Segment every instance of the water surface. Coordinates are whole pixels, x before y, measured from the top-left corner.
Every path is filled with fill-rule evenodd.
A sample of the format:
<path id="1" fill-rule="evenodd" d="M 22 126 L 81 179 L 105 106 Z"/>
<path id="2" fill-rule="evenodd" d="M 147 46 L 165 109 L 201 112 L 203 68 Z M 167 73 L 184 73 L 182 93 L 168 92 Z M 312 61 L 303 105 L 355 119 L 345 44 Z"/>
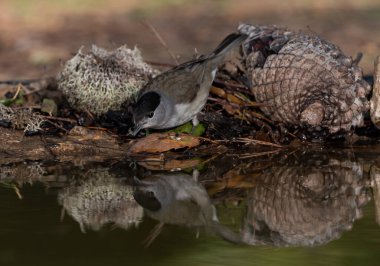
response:
<path id="1" fill-rule="evenodd" d="M 376 221 L 376 165 L 377 153 L 315 150 L 311 152 L 297 152 L 291 155 L 268 158 L 240 160 L 222 157 L 205 165 L 196 180 L 191 171 L 173 172 L 151 171 L 127 162 L 76 165 L 53 163 L 26 163 L 1 166 L 0 211 L 0 265 L 226 265 L 377 265 L 380 260 L 380 228 Z M 21 200 L 14 189 L 14 185 L 20 188 Z"/>

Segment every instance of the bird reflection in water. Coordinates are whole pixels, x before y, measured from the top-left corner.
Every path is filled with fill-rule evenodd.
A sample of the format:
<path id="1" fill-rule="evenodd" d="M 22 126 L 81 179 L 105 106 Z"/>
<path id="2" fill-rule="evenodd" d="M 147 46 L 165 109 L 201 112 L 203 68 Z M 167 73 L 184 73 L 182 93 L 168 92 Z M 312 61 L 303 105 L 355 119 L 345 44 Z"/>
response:
<path id="1" fill-rule="evenodd" d="M 190 175 L 182 173 L 163 173 L 150 176 L 138 182 L 138 186 L 134 194 L 136 200 L 144 209 L 146 215 L 160 222 L 159 223 L 146 241 L 146 245 L 149 245 L 158 235 L 164 224 L 168 224 L 181 225 L 193 228 L 204 228 L 209 230 L 226 240 L 236 243 L 241 243 L 240 237 L 228 228 L 220 224 L 217 215 L 216 210 L 209 197 L 204 187 L 196 181 Z"/>

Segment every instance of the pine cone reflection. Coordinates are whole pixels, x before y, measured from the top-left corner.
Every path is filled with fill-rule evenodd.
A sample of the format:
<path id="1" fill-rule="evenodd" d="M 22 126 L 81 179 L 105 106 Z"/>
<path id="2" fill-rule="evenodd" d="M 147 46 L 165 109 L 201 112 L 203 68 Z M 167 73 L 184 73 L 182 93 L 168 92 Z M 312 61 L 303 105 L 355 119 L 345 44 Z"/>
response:
<path id="1" fill-rule="evenodd" d="M 363 171 L 360 165 L 347 160 L 339 159 L 328 159 L 322 155 L 303 155 L 302 162 L 295 162 L 290 159 L 283 164 L 266 171 L 259 179 L 255 187 L 249 192 L 247 214 L 244 222 L 243 235 L 243 242 L 254 245 L 295 246 L 311 246 L 320 245 L 340 237 L 343 232 L 351 228 L 355 220 L 362 216 L 362 208 L 369 200 L 363 177 Z"/>

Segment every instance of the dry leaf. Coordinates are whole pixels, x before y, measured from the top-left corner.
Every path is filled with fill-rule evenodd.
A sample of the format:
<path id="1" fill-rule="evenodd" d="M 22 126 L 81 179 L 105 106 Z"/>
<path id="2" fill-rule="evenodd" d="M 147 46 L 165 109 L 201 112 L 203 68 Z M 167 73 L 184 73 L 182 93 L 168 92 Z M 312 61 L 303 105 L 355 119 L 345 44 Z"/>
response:
<path id="1" fill-rule="evenodd" d="M 212 86 L 214 87 L 211 87 L 210 92 L 211 93 L 220 97 L 220 98 L 224 98 L 226 97 L 226 93 L 223 89 L 216 87 Z"/>
<path id="2" fill-rule="evenodd" d="M 147 137 L 139 139 L 133 143 L 128 152 L 131 155 L 145 152 L 148 153 L 152 153 L 163 152 L 168 151 L 174 149 L 186 148 L 190 148 L 198 146 L 200 142 L 199 138 L 191 135 L 183 134 L 176 134 L 172 132 L 166 133 L 155 133 L 147 136 Z"/>
<path id="3" fill-rule="evenodd" d="M 167 161 L 151 160 L 147 159 L 143 161 L 139 161 L 138 164 L 149 170 L 181 170 L 189 168 L 193 168 L 200 164 L 202 160 L 198 158 L 193 159 L 181 160 L 176 159 L 172 159 Z"/>
<path id="4" fill-rule="evenodd" d="M 230 178 L 225 178 L 222 180 L 215 182 L 207 188 L 208 193 L 211 197 L 212 196 L 226 189 L 235 189 L 239 188 L 244 189 L 250 189 L 254 187 L 255 185 L 254 178 L 256 178 L 258 174 L 253 174 L 251 175 L 237 175 Z"/>
<path id="5" fill-rule="evenodd" d="M 245 105 L 245 103 L 240 99 L 234 95 L 232 94 L 227 94 L 226 99 L 230 102 L 240 105 Z"/>

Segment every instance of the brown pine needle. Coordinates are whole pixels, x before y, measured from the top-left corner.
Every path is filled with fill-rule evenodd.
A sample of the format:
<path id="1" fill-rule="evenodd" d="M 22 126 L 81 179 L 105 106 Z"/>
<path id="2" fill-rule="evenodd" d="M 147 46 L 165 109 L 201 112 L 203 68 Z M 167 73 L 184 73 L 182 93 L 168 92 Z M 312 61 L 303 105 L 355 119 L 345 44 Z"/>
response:
<path id="1" fill-rule="evenodd" d="M 11 101 L 17 100 L 16 99 L 18 96 L 21 90 L 22 86 L 20 83 L 17 87 L 17 90 L 15 94 L 12 98 Z"/>

